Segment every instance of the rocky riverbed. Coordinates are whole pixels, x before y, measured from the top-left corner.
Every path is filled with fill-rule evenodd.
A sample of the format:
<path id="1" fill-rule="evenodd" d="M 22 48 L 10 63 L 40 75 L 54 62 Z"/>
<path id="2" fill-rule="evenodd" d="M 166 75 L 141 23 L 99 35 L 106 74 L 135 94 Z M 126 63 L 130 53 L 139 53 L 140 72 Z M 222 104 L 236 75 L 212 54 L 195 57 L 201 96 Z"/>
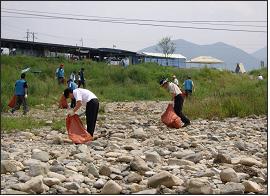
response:
<path id="1" fill-rule="evenodd" d="M 38 119 L 47 119 L 47 126 L 37 130 L 21 130 L 9 134 L 1 133 L 1 194 L 135 194 L 241 194 L 246 193 L 267 194 L 267 116 L 252 116 L 245 118 L 229 118 L 222 120 L 211 120 L 199 119 L 193 120 L 191 125 L 184 128 L 176 129 L 167 128 L 160 120 L 160 116 L 165 110 L 168 102 L 153 102 L 131 102 L 103 103 L 105 112 L 99 114 L 95 135 L 95 140 L 88 144 L 74 145 L 68 138 L 66 133 L 53 130 L 52 125 L 56 119 L 65 120 L 65 111 L 55 108 L 44 110 L 32 109 L 28 115 Z M 14 117 L 21 115 L 19 111 Z"/>

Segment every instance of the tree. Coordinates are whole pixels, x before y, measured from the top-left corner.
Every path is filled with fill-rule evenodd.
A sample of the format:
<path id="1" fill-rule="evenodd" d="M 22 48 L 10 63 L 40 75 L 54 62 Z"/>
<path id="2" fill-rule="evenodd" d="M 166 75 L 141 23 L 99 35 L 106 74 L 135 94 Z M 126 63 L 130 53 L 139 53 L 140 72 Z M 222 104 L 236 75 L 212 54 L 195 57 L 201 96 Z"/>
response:
<path id="1" fill-rule="evenodd" d="M 170 37 L 165 37 L 163 38 L 159 41 L 157 50 L 160 52 L 162 52 L 164 55 L 165 56 L 167 65 L 168 65 L 168 57 L 169 55 L 174 53 L 176 48 L 175 45 L 175 44 L 176 43 L 172 42 Z"/>

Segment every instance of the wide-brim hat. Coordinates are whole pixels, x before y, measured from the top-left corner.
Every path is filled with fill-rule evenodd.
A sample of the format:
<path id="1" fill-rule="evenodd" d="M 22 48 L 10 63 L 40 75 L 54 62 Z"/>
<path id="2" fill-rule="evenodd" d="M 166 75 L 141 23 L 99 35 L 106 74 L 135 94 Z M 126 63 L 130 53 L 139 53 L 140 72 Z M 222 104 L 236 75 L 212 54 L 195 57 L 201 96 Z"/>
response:
<path id="1" fill-rule="evenodd" d="M 168 79 L 161 79 L 160 82 L 160 86 L 161 86 L 168 82 Z"/>

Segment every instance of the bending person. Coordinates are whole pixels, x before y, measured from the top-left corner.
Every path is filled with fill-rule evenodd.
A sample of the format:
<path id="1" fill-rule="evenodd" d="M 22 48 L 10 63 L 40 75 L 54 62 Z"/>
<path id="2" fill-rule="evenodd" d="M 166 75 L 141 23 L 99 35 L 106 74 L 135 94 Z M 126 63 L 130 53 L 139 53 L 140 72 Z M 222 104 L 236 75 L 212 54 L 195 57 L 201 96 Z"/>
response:
<path id="1" fill-rule="evenodd" d="M 65 98 L 69 98 L 77 100 L 76 101 L 76 105 L 74 109 L 69 110 L 68 114 L 72 116 L 82 105 L 86 105 L 86 114 L 87 128 L 87 132 L 91 134 L 92 138 L 94 133 L 97 118 L 99 107 L 99 102 L 95 94 L 89 90 L 86 89 L 78 88 L 74 90 L 68 88 L 64 90 L 64 94 Z"/>

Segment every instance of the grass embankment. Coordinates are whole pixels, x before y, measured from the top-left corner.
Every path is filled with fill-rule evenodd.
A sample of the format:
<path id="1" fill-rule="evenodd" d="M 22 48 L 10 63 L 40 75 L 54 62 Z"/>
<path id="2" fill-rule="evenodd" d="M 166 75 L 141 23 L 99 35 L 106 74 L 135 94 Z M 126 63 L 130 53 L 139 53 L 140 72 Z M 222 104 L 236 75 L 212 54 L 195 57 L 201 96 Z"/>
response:
<path id="1" fill-rule="evenodd" d="M 120 101 L 153 100 L 170 100 L 169 94 L 163 89 L 159 87 L 159 80 L 163 77 L 167 77 L 171 79 L 172 73 L 176 75 L 180 84 L 185 80 L 187 75 L 191 76 L 195 85 L 195 90 L 193 98 L 185 101 L 184 108 L 184 112 L 190 119 L 219 117 L 220 118 L 228 117 L 267 114 L 267 69 L 256 70 L 244 75 L 239 75 L 226 71 L 205 68 L 201 69 L 180 69 L 172 67 L 165 67 L 152 63 L 148 63 L 137 65 L 132 65 L 125 68 L 87 60 L 77 62 L 61 59 L 40 58 L 21 56 L 1 56 L 1 86 L 1 109 L 6 112 L 8 109 L 7 103 L 13 94 L 15 81 L 20 77 L 20 71 L 28 66 L 32 69 L 25 75 L 29 86 L 29 92 L 28 103 L 30 108 L 42 104 L 49 108 L 52 104 L 57 103 L 62 93 L 66 86 L 59 86 L 55 78 L 55 71 L 60 63 L 64 63 L 65 77 L 69 77 L 70 73 L 74 70 L 78 72 L 81 67 L 85 67 L 86 87 L 92 91 L 97 95 L 101 102 Z M 257 75 L 260 71 L 264 78 L 263 82 L 256 80 Z M 33 73 L 30 71 L 41 71 L 41 73 Z"/>

